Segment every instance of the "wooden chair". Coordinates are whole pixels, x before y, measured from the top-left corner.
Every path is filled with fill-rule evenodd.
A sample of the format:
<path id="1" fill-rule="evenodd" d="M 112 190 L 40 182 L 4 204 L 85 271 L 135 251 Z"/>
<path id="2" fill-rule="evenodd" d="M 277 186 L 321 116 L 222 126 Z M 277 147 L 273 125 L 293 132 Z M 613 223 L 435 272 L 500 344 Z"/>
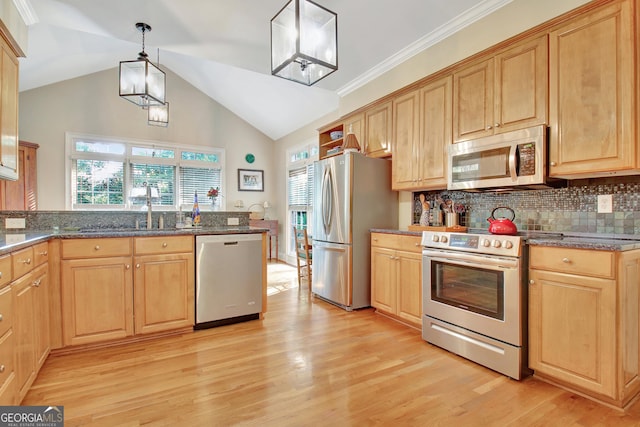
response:
<path id="1" fill-rule="evenodd" d="M 295 238 L 296 250 L 296 257 L 298 273 L 298 278 L 299 290 L 302 285 L 302 279 L 303 277 L 307 279 L 309 295 L 311 294 L 312 286 L 312 248 L 308 241 L 307 229 L 299 229 L 294 226 L 293 230 Z"/>

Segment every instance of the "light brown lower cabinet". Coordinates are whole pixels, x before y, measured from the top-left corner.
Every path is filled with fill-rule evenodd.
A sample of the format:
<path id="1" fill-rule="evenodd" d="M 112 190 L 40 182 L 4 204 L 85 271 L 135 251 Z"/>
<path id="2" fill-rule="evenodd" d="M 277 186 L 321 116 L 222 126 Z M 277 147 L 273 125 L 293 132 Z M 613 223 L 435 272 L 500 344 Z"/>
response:
<path id="1" fill-rule="evenodd" d="M 135 238 L 134 298 L 135 334 L 146 334 L 193 326 L 195 317 L 194 308 L 194 276 L 195 272 L 193 250 L 194 246 L 193 237 L 190 236 Z"/>
<path id="2" fill-rule="evenodd" d="M 422 259 L 420 241 L 420 236 L 381 233 L 371 233 L 371 304 L 378 312 L 418 328 L 422 326 Z"/>
<path id="3" fill-rule="evenodd" d="M 5 283 L 3 288 L 0 289 L 0 405 L 16 405 L 16 386 L 17 384 L 15 366 L 15 344 L 14 319 L 15 307 L 12 287 Z M 3 257 L 0 261 L 0 268 L 6 278 L 6 272 L 10 272 L 10 255 Z M 8 271 L 2 265 L 3 263 L 6 268 L 6 260 L 9 260 Z M 12 279 L 9 274 L 9 281 Z"/>
<path id="4" fill-rule="evenodd" d="M 194 326 L 194 275 L 193 236 L 161 237 L 82 239 L 69 239 L 62 242 L 62 262 L 61 273 L 63 346 L 90 344 L 121 339 L 141 334 L 146 334 Z"/>
<path id="5" fill-rule="evenodd" d="M 640 250 L 621 252 L 550 247 L 532 246 L 530 252 L 529 289 L 529 362 L 537 377 L 545 379 L 615 406 L 624 407 L 640 392 L 640 318 L 639 314 Z"/>
<path id="6" fill-rule="evenodd" d="M 45 243 L 20 250 L 11 254 L 14 280 L 11 284 L 13 295 L 15 321 L 13 328 L 15 335 L 14 341 L 17 385 L 16 383 L 17 402 L 21 401 L 28 391 L 45 359 L 49 355 L 48 290 L 48 267 L 46 255 L 38 257 L 34 256 L 36 252 L 40 251 L 48 245 Z"/>
<path id="7" fill-rule="evenodd" d="M 131 272 L 131 257 L 109 257 L 107 258 L 73 259 L 62 261 L 61 273 L 63 318 L 63 342 L 65 346 L 87 344 L 122 338 L 133 335 L 133 280 Z"/>

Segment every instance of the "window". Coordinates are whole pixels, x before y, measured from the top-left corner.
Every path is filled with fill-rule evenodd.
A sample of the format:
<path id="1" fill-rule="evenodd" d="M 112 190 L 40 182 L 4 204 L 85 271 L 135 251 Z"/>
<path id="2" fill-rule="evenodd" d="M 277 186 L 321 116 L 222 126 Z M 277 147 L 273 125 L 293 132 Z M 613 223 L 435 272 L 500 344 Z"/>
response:
<path id="1" fill-rule="evenodd" d="M 146 184 L 152 187 L 152 205 L 161 209 L 171 210 L 180 207 L 190 209 L 193 203 L 196 190 L 201 202 L 211 187 L 218 188 L 221 195 L 224 195 L 224 150 L 204 147 L 170 146 L 146 142 L 113 140 L 106 138 L 73 134 L 67 134 L 67 156 L 68 198 L 67 207 L 71 209 L 142 209 L 146 204 Z"/>
<path id="2" fill-rule="evenodd" d="M 303 228 L 307 228 L 309 234 L 312 234 L 313 180 L 314 169 L 313 162 L 314 158 L 317 158 L 318 151 L 317 144 L 311 142 L 311 144 L 289 151 L 287 155 L 288 163 L 287 189 L 288 207 L 287 232 L 289 236 L 287 248 L 288 254 L 293 256 L 295 249 L 295 237 L 292 232 L 292 227 Z"/>

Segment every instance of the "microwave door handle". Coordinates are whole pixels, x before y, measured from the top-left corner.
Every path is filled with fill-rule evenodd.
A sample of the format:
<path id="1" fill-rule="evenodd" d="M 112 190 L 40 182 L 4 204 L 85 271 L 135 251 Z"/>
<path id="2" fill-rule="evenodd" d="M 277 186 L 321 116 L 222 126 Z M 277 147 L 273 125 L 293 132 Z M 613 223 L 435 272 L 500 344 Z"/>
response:
<path id="1" fill-rule="evenodd" d="M 514 183 L 517 181 L 518 176 L 516 168 L 516 157 L 518 149 L 518 145 L 513 145 L 510 149 L 510 153 L 509 155 L 508 162 L 510 173 L 511 178 Z"/>

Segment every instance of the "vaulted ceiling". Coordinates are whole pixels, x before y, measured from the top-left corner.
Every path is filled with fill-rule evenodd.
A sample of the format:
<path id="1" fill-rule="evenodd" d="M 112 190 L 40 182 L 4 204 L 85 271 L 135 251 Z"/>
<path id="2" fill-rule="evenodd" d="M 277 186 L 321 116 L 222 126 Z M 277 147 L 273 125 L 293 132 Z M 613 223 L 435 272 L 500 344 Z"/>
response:
<path id="1" fill-rule="evenodd" d="M 146 51 L 154 62 L 159 58 L 162 69 L 166 67 L 271 138 L 278 139 L 337 109 L 340 98 L 413 55 L 506 4 L 512 0 L 314 0 L 338 14 L 338 70 L 315 85 L 309 87 L 270 75 L 270 20 L 286 4 L 286 0 L 19 0 L 32 11 L 26 57 L 20 60 L 20 92 L 118 66 L 119 61 L 135 59 L 141 48 L 141 34 L 135 27 L 135 22 L 145 22 L 152 26 L 152 31 L 146 34 Z M 171 82 L 167 80 L 167 94 L 170 102 Z"/>

